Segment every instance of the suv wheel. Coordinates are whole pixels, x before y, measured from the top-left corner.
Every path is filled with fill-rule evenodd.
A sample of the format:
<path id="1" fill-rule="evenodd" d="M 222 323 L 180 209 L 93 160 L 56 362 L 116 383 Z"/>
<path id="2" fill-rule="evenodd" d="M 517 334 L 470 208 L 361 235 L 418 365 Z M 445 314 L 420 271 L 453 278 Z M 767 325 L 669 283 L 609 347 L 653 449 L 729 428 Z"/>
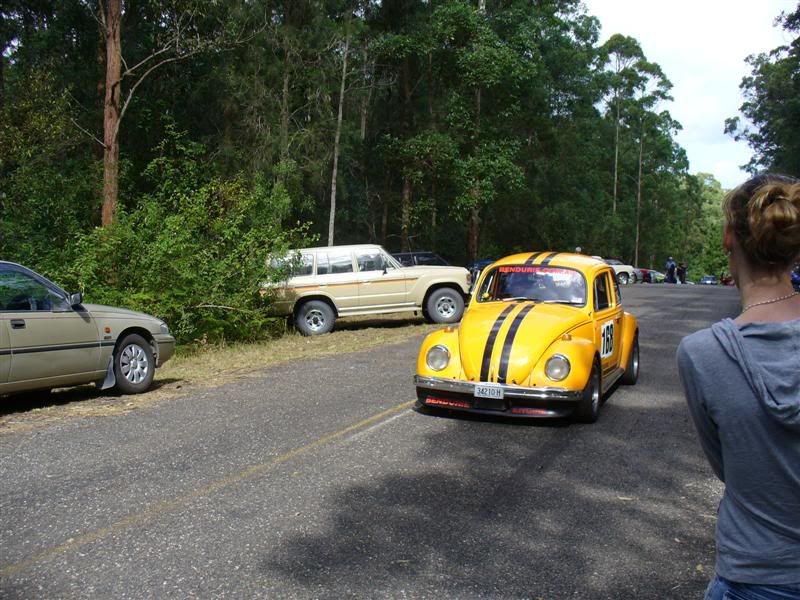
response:
<path id="1" fill-rule="evenodd" d="M 303 303 L 297 310 L 294 321 L 296 328 L 304 335 L 308 336 L 313 335 L 318 335 L 330 332 L 333 328 L 335 317 L 333 310 L 326 302 L 317 300 L 312 300 Z"/>
<path id="2" fill-rule="evenodd" d="M 426 311 L 429 318 L 436 323 L 454 323 L 460 320 L 464 311 L 464 300 L 460 292 L 450 287 L 444 287 L 433 291 L 429 296 L 426 302 Z"/>

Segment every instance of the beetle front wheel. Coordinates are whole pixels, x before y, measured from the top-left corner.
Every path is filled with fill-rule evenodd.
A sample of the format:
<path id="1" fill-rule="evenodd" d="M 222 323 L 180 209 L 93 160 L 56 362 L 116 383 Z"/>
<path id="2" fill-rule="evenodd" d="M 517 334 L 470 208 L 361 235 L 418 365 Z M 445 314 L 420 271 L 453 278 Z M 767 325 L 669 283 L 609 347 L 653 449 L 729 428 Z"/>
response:
<path id="1" fill-rule="evenodd" d="M 580 422 L 587 423 L 593 423 L 598 420 L 601 401 L 600 371 L 597 362 L 595 362 L 586 385 L 583 391 L 582 396 L 574 414 L 575 419 Z"/>

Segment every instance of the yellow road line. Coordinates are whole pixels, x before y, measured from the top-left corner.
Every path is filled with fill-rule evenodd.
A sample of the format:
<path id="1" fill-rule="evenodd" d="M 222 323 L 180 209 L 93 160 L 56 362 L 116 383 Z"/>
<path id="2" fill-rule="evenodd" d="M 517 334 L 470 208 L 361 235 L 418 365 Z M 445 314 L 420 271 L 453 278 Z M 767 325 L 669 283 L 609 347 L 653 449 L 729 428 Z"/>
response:
<path id="1" fill-rule="evenodd" d="M 411 400 L 398 405 L 297 448 L 289 451 L 267 462 L 252 466 L 232 475 L 223 478 L 176 498 L 159 502 L 142 512 L 130 515 L 110 525 L 70 539 L 62 544 L 43 551 L 20 562 L 0 567 L 0 577 L 8 577 L 55 556 L 94 542 L 135 525 L 144 523 L 173 510 L 197 498 L 213 494 L 248 479 L 264 473 L 275 467 L 345 436 L 350 433 L 367 427 L 389 416 L 397 414 L 411 407 L 415 401 Z"/>

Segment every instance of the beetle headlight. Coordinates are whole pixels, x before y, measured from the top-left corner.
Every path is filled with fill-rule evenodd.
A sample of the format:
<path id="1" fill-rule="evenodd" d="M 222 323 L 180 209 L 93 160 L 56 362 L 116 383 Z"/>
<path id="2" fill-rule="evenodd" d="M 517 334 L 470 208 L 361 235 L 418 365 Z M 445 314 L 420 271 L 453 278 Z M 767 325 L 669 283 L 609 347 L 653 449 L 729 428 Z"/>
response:
<path id="1" fill-rule="evenodd" d="M 548 378 L 554 381 L 561 381 L 568 376 L 571 368 L 569 360 L 564 355 L 557 354 L 549 358 L 545 366 L 545 372 Z"/>
<path id="2" fill-rule="evenodd" d="M 161 320 L 160 325 L 160 330 L 162 334 L 169 334 L 169 328 L 167 324 Z"/>
<path id="3" fill-rule="evenodd" d="M 428 350 L 426 357 L 426 363 L 429 368 L 435 371 L 440 371 L 447 367 L 450 359 L 450 354 L 447 348 L 441 345 L 435 345 Z"/>

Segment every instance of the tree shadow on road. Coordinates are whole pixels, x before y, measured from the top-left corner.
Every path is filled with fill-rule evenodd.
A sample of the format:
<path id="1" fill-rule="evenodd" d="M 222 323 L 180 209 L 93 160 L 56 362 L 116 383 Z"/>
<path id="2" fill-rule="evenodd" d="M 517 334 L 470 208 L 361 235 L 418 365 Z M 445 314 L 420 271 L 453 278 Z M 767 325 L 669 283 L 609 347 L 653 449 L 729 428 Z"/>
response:
<path id="1" fill-rule="evenodd" d="M 392 473 L 375 480 L 342 487 L 331 499 L 327 515 L 330 525 L 323 534 L 292 536 L 264 555 L 261 567 L 267 574 L 299 583 L 315 596 L 336 597 L 371 588 L 378 597 L 402 595 L 403 590 L 416 597 L 669 598 L 699 597 L 708 579 L 713 548 L 711 537 L 716 492 L 706 484 L 708 472 L 688 428 L 667 426 L 642 449 L 642 434 L 624 429 L 674 421 L 675 409 L 615 406 L 595 425 L 553 430 L 450 419 L 445 425 L 446 434 L 432 432 L 415 452 L 419 458 L 419 473 Z"/>

